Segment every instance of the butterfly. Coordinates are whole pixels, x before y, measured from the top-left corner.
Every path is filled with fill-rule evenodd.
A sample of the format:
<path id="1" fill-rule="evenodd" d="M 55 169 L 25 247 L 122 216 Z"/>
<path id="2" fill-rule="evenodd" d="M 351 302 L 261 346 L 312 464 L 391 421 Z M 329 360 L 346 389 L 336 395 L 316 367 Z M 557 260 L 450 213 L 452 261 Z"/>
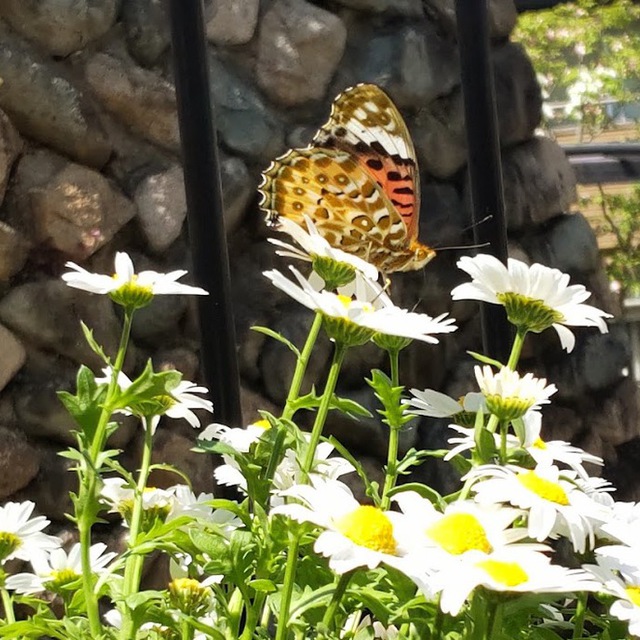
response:
<path id="1" fill-rule="evenodd" d="M 333 246 L 373 263 L 383 274 L 420 269 L 435 255 L 435 250 L 417 241 L 420 201 L 419 178 L 415 149 L 403 118 L 387 94 L 374 84 L 359 84 L 344 91 L 334 100 L 329 120 L 318 130 L 309 146 L 291 150 L 274 160 L 264 172 L 259 191 L 262 197 L 260 206 L 267 213 L 267 225 L 277 228 L 281 215 L 304 227 L 304 215 L 310 217 L 321 235 Z"/>

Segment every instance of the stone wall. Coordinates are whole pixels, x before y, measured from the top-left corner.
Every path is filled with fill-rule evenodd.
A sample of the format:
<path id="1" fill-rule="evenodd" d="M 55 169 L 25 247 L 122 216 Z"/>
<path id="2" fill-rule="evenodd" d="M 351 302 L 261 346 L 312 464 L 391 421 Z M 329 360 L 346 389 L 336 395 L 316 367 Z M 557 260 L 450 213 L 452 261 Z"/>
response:
<path id="1" fill-rule="evenodd" d="M 75 478 L 57 452 L 73 442 L 72 424 L 56 397 L 56 389 L 71 389 L 79 363 L 99 365 L 82 338 L 79 321 L 87 322 L 107 350 L 115 349 L 119 323 L 111 301 L 67 288 L 59 279 L 65 261 L 73 259 L 92 271 L 110 272 L 115 250 L 128 250 L 139 269 L 190 268 L 167 9 L 159 0 L 4 0 L 0 5 L 0 421 L 0 500 L 33 498 L 47 517 L 60 522 L 71 507 L 65 496 Z M 470 244 L 464 125 L 452 0 L 215 0 L 206 4 L 212 96 L 216 104 L 245 417 L 254 420 L 257 406 L 275 410 L 283 401 L 293 360 L 282 346 L 249 329 L 254 324 L 270 326 L 300 343 L 310 322 L 309 314 L 269 286 L 260 272 L 283 264 L 266 241 L 267 231 L 257 207 L 256 188 L 262 168 L 285 148 L 307 144 L 337 92 L 356 82 L 375 82 L 387 89 L 407 118 L 420 157 L 423 199 L 421 239 L 436 247 Z M 552 141 L 534 137 L 541 110 L 540 92 L 526 52 L 508 39 L 517 17 L 512 0 L 491 0 L 491 27 L 511 252 L 516 257 L 558 267 L 595 292 L 594 303 L 616 313 L 599 260 L 595 239 L 583 216 L 565 214 L 575 197 L 575 179 L 565 157 Z M 610 473 L 625 488 L 620 497 L 640 497 L 639 482 L 624 476 L 639 435 L 635 384 L 621 373 L 630 358 L 625 333 L 614 324 L 609 335 L 581 332 L 574 355 L 566 358 L 553 334 L 536 336 L 527 343 L 523 365 L 558 384 L 557 401 L 544 412 L 546 434 L 569 440 L 607 458 Z M 410 387 L 434 387 L 456 395 L 470 389 L 472 363 L 464 351 L 480 347 L 475 304 L 450 302 L 449 291 L 463 279 L 454 264 L 461 251 L 442 251 L 424 272 L 394 277 L 393 294 L 400 303 L 435 315 L 450 310 L 462 328 L 436 347 L 416 344 L 402 355 L 402 380 Z M 198 338 L 193 299 L 160 298 L 136 317 L 128 372 L 136 372 L 150 356 L 156 367 L 175 365 L 190 379 L 199 379 Z M 190 451 L 194 437 L 189 427 L 168 422 L 158 430 L 156 459 L 177 464 L 190 474 L 197 490 L 211 489 L 212 461 Z M 330 427 L 374 469 L 384 449 L 384 430 L 376 420 L 357 422 L 334 418 Z M 383 363 L 375 349 L 363 348 L 348 356 L 341 392 L 373 406 L 362 376 Z M 428 420 L 403 433 L 404 445 L 441 446 L 446 425 Z M 127 420 L 113 441 L 130 467 L 135 465 L 141 433 Z M 310 369 L 315 377 L 326 372 L 331 347 L 325 340 L 314 355 Z M 432 478 L 439 470 L 429 465 L 423 473 Z"/>

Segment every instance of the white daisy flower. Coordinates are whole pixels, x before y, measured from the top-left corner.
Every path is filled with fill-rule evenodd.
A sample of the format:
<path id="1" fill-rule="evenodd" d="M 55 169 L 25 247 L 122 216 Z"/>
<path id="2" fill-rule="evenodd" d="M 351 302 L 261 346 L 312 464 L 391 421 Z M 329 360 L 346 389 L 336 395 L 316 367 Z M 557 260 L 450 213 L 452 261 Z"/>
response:
<path id="1" fill-rule="evenodd" d="M 215 439 L 229 446 L 239 453 L 245 454 L 249 452 L 253 444 L 258 442 L 262 436 L 272 426 L 267 419 L 261 419 L 249 425 L 245 428 L 231 428 L 225 425 L 214 423 L 205 428 L 199 435 L 199 440 L 209 441 Z M 247 487 L 247 481 L 242 473 L 239 465 L 232 455 L 224 454 L 222 456 L 224 463 L 214 469 L 214 476 L 219 485 L 226 486 L 234 486 L 246 493 Z"/>
<path id="2" fill-rule="evenodd" d="M 529 331 L 538 333 L 550 327 L 555 329 L 565 350 L 570 352 L 575 345 L 575 336 L 566 326 L 585 326 L 596 327 L 603 333 L 609 331 L 604 320 L 612 315 L 584 303 L 591 294 L 581 285 L 569 285 L 569 275 L 537 263 L 530 266 L 518 260 L 508 259 L 508 267 L 493 256 L 480 254 L 474 257 L 465 256 L 458 261 L 458 267 L 469 274 L 473 278 L 472 282 L 460 285 L 451 292 L 453 300 L 470 299 L 503 305 L 510 322 Z"/>
<path id="3" fill-rule="evenodd" d="M 338 481 L 316 480 L 315 485 L 298 485 L 280 493 L 283 497 L 299 500 L 302 504 L 289 503 L 272 508 L 271 514 L 282 514 L 300 522 L 311 522 L 325 529 L 317 539 L 313 550 L 329 559 L 329 567 L 340 575 L 364 565 L 371 569 L 384 562 L 403 571 L 403 559 L 404 551 L 399 544 L 396 536 L 398 528 L 410 526 L 405 517 L 397 512 L 385 512 L 373 506 L 359 504 L 347 486 Z"/>
<path id="4" fill-rule="evenodd" d="M 481 393 L 473 392 L 468 393 L 458 400 L 452 398 L 443 393 L 431 389 L 419 390 L 414 388 L 409 391 L 413 397 L 403 402 L 411 407 L 411 413 L 435 418 L 450 417 L 463 412 L 474 413 L 481 410 L 486 411 L 484 403 L 484 397 Z"/>
<path id="5" fill-rule="evenodd" d="M 584 468 L 583 464 L 592 464 L 601 467 L 604 463 L 602 459 L 568 443 L 560 440 L 544 441 L 541 437 L 542 416 L 540 412 L 531 410 L 522 417 L 524 430 L 524 440 L 521 445 L 531 456 L 537 464 L 546 465 L 551 465 L 558 462 L 562 463 L 576 472 L 579 477 L 586 480 L 589 476 Z M 508 447 L 510 444 L 508 436 Z"/>
<path id="6" fill-rule="evenodd" d="M 58 548 L 62 544 L 59 538 L 41 532 L 44 528 L 48 526 L 49 520 L 43 516 L 31 517 L 36 504 L 30 500 L 19 503 L 15 502 L 7 502 L 4 506 L 0 506 L 0 565 L 6 561 L 15 558 L 28 561 L 37 554 Z"/>
<path id="7" fill-rule="evenodd" d="M 347 253 L 339 249 L 332 247 L 324 237 L 320 235 L 311 219 L 305 214 L 304 218 L 308 233 L 299 225 L 288 218 L 282 217 L 278 220 L 278 230 L 287 233 L 302 249 L 272 237 L 267 240 L 281 249 L 275 252 L 282 256 L 317 263 L 317 258 L 323 258 L 346 265 L 362 273 L 368 278 L 375 281 L 380 277 L 377 268 L 373 265 L 352 254 Z"/>
<path id="8" fill-rule="evenodd" d="M 81 550 L 81 543 L 75 543 L 68 553 L 62 548 L 55 549 L 48 553 L 38 553 L 29 559 L 35 573 L 20 573 L 8 577 L 6 581 L 7 588 L 23 594 L 36 593 L 46 590 L 58 593 L 69 584 L 80 579 L 82 575 Z M 113 552 L 106 552 L 107 546 L 103 543 L 96 543 L 89 548 L 91 571 L 97 575 L 103 573 L 109 563 L 117 554 Z"/>
<path id="9" fill-rule="evenodd" d="M 530 409 L 536 410 L 541 404 L 549 403 L 549 397 L 558 390 L 553 384 L 547 386 L 546 379 L 539 379 L 528 373 L 521 377 L 519 373 L 507 367 L 503 367 L 496 373 L 490 366 L 486 365 L 482 367 L 474 366 L 474 373 L 480 389 L 484 396 L 487 409 L 501 420 L 511 420 L 522 417 Z"/>
<path id="10" fill-rule="evenodd" d="M 135 491 L 123 478 L 104 478 L 100 496 L 111 506 L 110 513 L 120 513 L 127 525 L 132 514 L 135 496 Z M 142 508 L 148 521 L 159 517 L 163 522 L 170 513 L 175 501 L 174 491 L 151 487 L 147 487 L 142 494 Z"/>
<path id="11" fill-rule="evenodd" d="M 597 565 L 586 565 L 585 568 L 601 581 L 602 585 L 601 589 L 617 598 L 609 610 L 610 615 L 619 620 L 628 622 L 629 634 L 640 637 L 640 567 L 637 561 L 639 549 L 625 548 L 632 553 L 632 558 L 627 557 L 631 554 L 624 553 L 625 557 L 621 562 L 614 552 L 610 555 L 606 554 L 606 548 L 602 548 L 603 554 L 599 548 L 596 553 L 601 554 L 596 556 Z M 628 559 L 634 561 L 635 567 L 629 567 Z"/>
<path id="12" fill-rule="evenodd" d="M 412 528 L 408 531 L 409 537 L 400 541 L 410 554 L 424 552 L 425 557 L 435 568 L 471 551 L 489 553 L 526 538 L 529 534 L 525 528 L 510 528 L 514 521 L 524 513 L 520 510 L 494 505 L 484 505 L 468 500 L 451 502 L 442 513 L 436 509 L 431 502 L 412 491 L 402 491 L 394 495 L 394 499 L 412 524 Z M 534 546 L 538 551 L 546 548 L 538 544 Z"/>
<path id="13" fill-rule="evenodd" d="M 631 547 L 635 546 L 640 538 L 640 503 L 628 502 L 614 502 L 610 507 L 609 516 L 599 529 L 598 533 L 600 537 L 620 542 Z"/>
<path id="14" fill-rule="evenodd" d="M 542 553 L 530 550 L 524 550 L 516 545 L 500 549 L 490 554 L 486 554 L 478 551 L 470 552 L 460 559 L 457 572 L 451 567 L 434 575 L 432 579 L 432 587 L 440 593 L 440 607 L 443 612 L 455 616 L 459 614 L 465 602 L 476 587 L 481 586 L 492 591 L 512 593 L 569 593 L 585 591 L 597 591 L 601 585 L 591 575 L 582 569 L 570 569 L 557 565 L 553 565 L 548 557 Z"/>
<path id="15" fill-rule="evenodd" d="M 369 301 L 350 297 L 344 294 L 324 290 L 320 291 L 294 267 L 290 266 L 291 271 L 299 284 L 295 283 L 276 270 L 264 272 L 265 276 L 278 288 L 298 302 L 310 309 L 323 315 L 325 329 L 330 337 L 337 342 L 350 346 L 356 346 L 361 345 L 369 341 L 375 332 L 365 324 L 365 318 L 374 313 L 374 307 Z"/>
<path id="16" fill-rule="evenodd" d="M 528 511 L 527 525 L 530 537 L 541 542 L 549 538 L 554 539 L 561 535 L 565 535 L 570 539 L 575 550 L 579 553 L 584 553 L 587 547 L 593 548 L 595 540 L 595 527 L 606 518 L 607 510 L 592 499 L 579 488 L 575 481 L 575 474 L 569 471 L 561 471 L 555 466 L 538 465 L 535 469 L 529 470 L 511 466 L 503 467 L 492 465 L 487 465 L 474 468 L 465 478 L 479 478 L 472 486 L 477 501 L 484 504 L 507 503 Z"/>
<path id="17" fill-rule="evenodd" d="M 173 493 L 174 499 L 171 505 L 171 509 L 167 517 L 167 522 L 182 516 L 190 516 L 194 518 L 201 518 L 206 519 L 211 517 L 213 513 L 213 509 L 208 503 L 215 498 L 212 493 L 200 493 L 197 497 L 188 485 L 178 484 L 167 490 Z"/>
<path id="18" fill-rule="evenodd" d="M 186 380 L 182 380 L 166 394 L 150 400 L 145 402 L 140 406 L 133 406 L 117 410 L 126 415 L 136 415 L 146 417 L 148 412 L 156 412 L 152 419 L 144 421 L 145 429 L 149 423 L 153 434 L 156 430 L 161 414 L 174 419 L 184 419 L 194 428 L 200 428 L 200 421 L 193 410 L 195 409 L 213 412 L 213 406 L 212 402 L 195 394 L 208 394 L 208 389 Z M 117 383 L 121 390 L 127 390 L 132 384 L 131 380 L 124 372 L 119 372 Z M 96 384 L 109 384 L 113 375 L 113 369 L 106 366 L 103 370 L 104 378 L 96 378 Z"/>
<path id="19" fill-rule="evenodd" d="M 120 304 L 137 308 L 147 305 L 155 295 L 167 294 L 172 295 L 186 294 L 199 295 L 207 295 L 206 291 L 198 287 L 178 283 L 177 280 L 186 274 L 186 270 L 178 270 L 165 274 L 149 270 L 136 274 L 131 259 L 127 253 L 117 252 L 115 258 L 115 274 L 107 275 L 91 273 L 73 262 L 67 262 L 65 266 L 71 270 L 61 276 L 68 286 L 97 294 L 107 294 Z"/>

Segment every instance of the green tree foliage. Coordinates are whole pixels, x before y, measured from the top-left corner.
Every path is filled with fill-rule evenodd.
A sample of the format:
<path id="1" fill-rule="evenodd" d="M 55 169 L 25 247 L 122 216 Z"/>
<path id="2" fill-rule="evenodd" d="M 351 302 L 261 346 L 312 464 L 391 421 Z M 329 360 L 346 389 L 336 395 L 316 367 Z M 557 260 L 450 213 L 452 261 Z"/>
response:
<path id="1" fill-rule="evenodd" d="M 552 9 L 525 13 L 520 18 L 514 37 L 524 45 L 534 64 L 547 102 L 566 102 L 565 121 L 580 125 L 580 139 L 592 138 L 609 125 L 616 112 L 604 109 L 603 100 L 608 99 L 624 104 L 640 101 L 640 5 L 628 0 L 578 0 L 574 2 L 561 4 Z M 549 121 L 552 115 L 547 108 L 546 116 Z"/>

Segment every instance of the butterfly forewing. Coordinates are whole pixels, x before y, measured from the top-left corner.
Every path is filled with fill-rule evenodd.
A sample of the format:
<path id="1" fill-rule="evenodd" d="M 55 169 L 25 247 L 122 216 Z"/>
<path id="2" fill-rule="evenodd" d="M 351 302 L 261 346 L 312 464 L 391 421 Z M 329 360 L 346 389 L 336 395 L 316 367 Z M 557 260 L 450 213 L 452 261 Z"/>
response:
<path id="1" fill-rule="evenodd" d="M 316 146 L 344 149 L 355 153 L 366 170 L 374 177 L 405 222 L 408 239 L 417 238 L 420 200 L 418 173 L 415 149 L 405 122 L 390 98 L 376 85 L 361 84 L 346 90 L 335 99 L 328 122 L 317 133 L 312 143 Z"/>

